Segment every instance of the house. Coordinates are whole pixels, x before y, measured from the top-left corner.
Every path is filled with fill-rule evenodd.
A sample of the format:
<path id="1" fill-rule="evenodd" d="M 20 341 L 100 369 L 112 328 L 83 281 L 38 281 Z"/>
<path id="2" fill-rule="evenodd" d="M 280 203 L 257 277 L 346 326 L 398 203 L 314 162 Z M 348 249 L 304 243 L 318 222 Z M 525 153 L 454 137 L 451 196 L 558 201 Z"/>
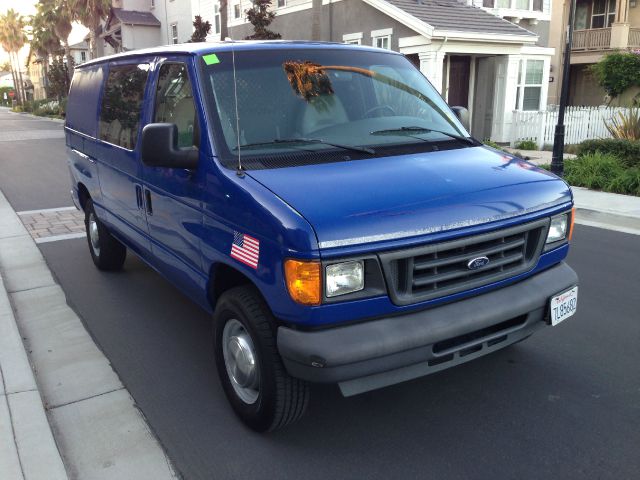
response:
<path id="1" fill-rule="evenodd" d="M 87 41 L 83 41 L 69 46 L 74 65 L 78 65 L 86 62 L 89 58 L 89 46 Z"/>
<path id="2" fill-rule="evenodd" d="M 113 0 L 109 14 L 102 26 L 101 42 L 98 42 L 98 56 L 108 55 L 113 53 L 173 43 L 183 43 L 190 40 L 193 30 L 191 10 L 191 0 Z"/>
<path id="3" fill-rule="evenodd" d="M 320 31 L 313 36 L 313 0 L 273 0 L 277 16 L 270 27 L 285 39 L 318 40 L 372 45 L 401 52 L 421 70 L 450 104 L 467 107 L 471 112 L 472 134 L 478 138 L 489 138 L 502 143 L 509 140 L 513 110 L 536 110 L 546 108 L 550 63 L 554 50 L 547 47 L 551 8 L 550 0 L 324 0 L 320 8 Z M 252 6 L 251 0 L 229 0 L 229 37 L 240 40 L 253 31 L 244 12 Z M 212 38 L 219 38 L 219 5 L 211 0 L 192 1 L 193 13 L 212 23 Z M 198 3 L 201 9 L 193 8 Z"/>
<path id="4" fill-rule="evenodd" d="M 589 66 L 595 64 L 606 54 L 615 51 L 626 51 L 640 49 L 640 8 L 635 0 L 576 0 L 576 7 L 570 69 L 570 94 L 569 101 L 571 105 L 593 106 L 605 103 L 605 92 L 595 81 L 589 73 Z M 553 7 L 550 36 L 551 45 L 557 47 L 552 59 L 552 74 L 557 80 L 550 84 L 548 102 L 557 105 L 560 95 L 560 80 L 562 76 L 563 56 L 565 40 L 565 26 L 568 22 L 570 1 L 566 0 L 555 0 Z M 632 99 L 623 97 L 620 101 L 624 104 Z"/>
<path id="5" fill-rule="evenodd" d="M 33 88 L 33 100 L 39 100 L 46 99 L 47 95 L 46 88 L 48 80 L 45 74 L 45 70 L 44 66 L 45 60 L 34 52 L 30 50 L 27 63 L 28 74 L 31 80 Z"/>

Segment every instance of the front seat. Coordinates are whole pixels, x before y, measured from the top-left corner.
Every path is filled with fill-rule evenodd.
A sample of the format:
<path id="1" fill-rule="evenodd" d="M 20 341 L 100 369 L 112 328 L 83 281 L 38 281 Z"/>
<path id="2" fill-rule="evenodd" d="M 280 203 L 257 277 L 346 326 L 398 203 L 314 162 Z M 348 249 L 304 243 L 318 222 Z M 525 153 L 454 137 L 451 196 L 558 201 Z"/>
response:
<path id="1" fill-rule="evenodd" d="M 301 126 L 302 134 L 305 135 L 324 128 L 348 122 L 348 117 L 345 109 L 340 99 L 333 95 L 320 95 L 310 100 L 306 105 L 301 118 Z"/>

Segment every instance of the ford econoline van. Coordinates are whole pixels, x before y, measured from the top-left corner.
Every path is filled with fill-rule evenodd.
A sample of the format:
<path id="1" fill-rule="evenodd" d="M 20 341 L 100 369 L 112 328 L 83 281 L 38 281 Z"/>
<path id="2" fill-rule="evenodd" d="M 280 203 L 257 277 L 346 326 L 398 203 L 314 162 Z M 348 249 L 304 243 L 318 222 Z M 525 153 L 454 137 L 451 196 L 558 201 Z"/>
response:
<path id="1" fill-rule="evenodd" d="M 130 52 L 87 62 L 75 68 L 68 104 L 65 129 L 74 203 L 85 212 L 89 251 L 96 266 L 104 271 L 122 269 L 127 252 L 134 253 L 212 315 L 217 370 L 231 407 L 255 431 L 274 430 L 300 418 L 308 404 L 310 382 L 337 384 L 346 397 L 443 370 L 506 347 L 573 315 L 577 307 L 578 277 L 566 263 L 574 216 L 571 190 L 563 180 L 520 159 L 482 145 L 467 133 L 465 109 L 449 107 L 427 80 L 402 54 L 361 46 L 303 42 L 226 42 L 182 45 Z"/>

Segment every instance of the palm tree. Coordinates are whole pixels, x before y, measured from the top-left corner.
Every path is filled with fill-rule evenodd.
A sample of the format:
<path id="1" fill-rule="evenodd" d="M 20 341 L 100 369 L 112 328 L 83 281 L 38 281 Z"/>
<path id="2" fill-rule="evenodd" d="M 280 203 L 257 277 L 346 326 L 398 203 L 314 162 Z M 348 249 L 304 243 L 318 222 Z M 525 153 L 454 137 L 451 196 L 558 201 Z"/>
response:
<path id="1" fill-rule="evenodd" d="M 37 6 L 37 13 L 30 18 L 31 34 L 31 38 L 30 42 L 31 50 L 43 59 L 43 63 L 45 90 L 49 93 L 47 86 L 48 80 L 48 70 L 51 54 L 58 54 L 61 48 L 61 42 L 55 31 L 56 20 L 56 16 L 54 8 L 52 8 L 53 0 L 40 0 Z"/>
<path id="2" fill-rule="evenodd" d="M 9 9 L 4 15 L 0 15 L 0 44 L 9 54 L 12 65 L 12 72 L 14 76 L 14 83 L 18 96 L 18 100 L 21 105 L 26 99 L 24 95 L 24 89 L 18 53 L 27 41 L 26 33 L 24 32 L 25 22 L 24 18 L 12 9 Z"/>
<path id="3" fill-rule="evenodd" d="M 100 28 L 100 23 L 102 19 L 106 18 L 110 11 L 111 5 L 111 0 L 66 0 L 67 8 L 71 15 L 73 21 L 78 21 L 88 28 L 90 33 L 89 47 L 91 58 L 97 57 L 97 47 L 96 40 L 98 36 Z"/>
<path id="4" fill-rule="evenodd" d="M 73 60 L 71 56 L 68 38 L 72 29 L 72 14 L 68 4 L 68 0 L 40 0 L 40 4 L 44 4 L 45 8 L 50 8 L 53 14 L 54 26 L 54 32 L 63 44 L 67 64 L 67 68 L 69 79 L 70 80 L 73 73 Z"/>
<path id="5" fill-rule="evenodd" d="M 228 36 L 228 0 L 219 0 L 220 24 L 220 38 L 223 42 Z"/>

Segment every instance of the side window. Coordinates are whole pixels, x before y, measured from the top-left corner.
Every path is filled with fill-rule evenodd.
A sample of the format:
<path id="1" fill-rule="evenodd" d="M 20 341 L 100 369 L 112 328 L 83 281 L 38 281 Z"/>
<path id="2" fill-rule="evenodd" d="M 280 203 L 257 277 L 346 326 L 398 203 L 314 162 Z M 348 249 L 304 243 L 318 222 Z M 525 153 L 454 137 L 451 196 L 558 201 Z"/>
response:
<path id="1" fill-rule="evenodd" d="M 182 63 L 165 63 L 160 68 L 156 94 L 154 122 L 175 124 L 178 128 L 178 147 L 185 148 L 197 145 L 196 133 L 197 129 L 196 113 L 192 90 L 187 71 L 186 65 Z"/>
<path id="2" fill-rule="evenodd" d="M 99 138 L 105 141 L 132 150 L 134 149 L 137 141 L 145 87 L 149 68 L 148 63 L 138 65 L 131 65 L 111 67 L 106 81 L 102 99 L 99 123 Z"/>

